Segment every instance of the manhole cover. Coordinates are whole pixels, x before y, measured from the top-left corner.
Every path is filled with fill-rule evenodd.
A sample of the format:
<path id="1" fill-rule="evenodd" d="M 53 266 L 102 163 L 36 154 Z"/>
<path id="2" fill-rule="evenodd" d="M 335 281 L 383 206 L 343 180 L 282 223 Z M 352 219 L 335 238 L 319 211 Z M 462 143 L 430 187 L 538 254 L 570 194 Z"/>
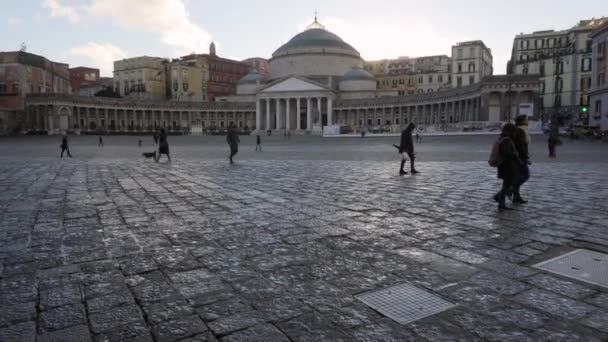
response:
<path id="1" fill-rule="evenodd" d="M 582 249 L 579 249 L 563 255 L 540 263 L 533 266 L 534 267 L 549 272 L 578 280 L 603 287 L 608 288 L 608 254 Z"/>
<path id="2" fill-rule="evenodd" d="M 438 296 L 407 283 L 404 283 L 383 289 L 372 291 L 357 295 L 354 297 L 388 317 L 402 324 L 407 324 L 449 309 L 456 305 Z"/>

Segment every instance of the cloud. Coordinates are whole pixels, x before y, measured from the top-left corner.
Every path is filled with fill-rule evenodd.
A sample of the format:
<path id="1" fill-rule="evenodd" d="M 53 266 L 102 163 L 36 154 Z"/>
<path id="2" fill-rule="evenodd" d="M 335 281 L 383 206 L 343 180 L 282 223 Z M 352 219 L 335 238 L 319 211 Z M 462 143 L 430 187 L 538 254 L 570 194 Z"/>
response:
<path id="1" fill-rule="evenodd" d="M 73 7 L 61 5 L 58 0 L 44 0 L 43 7 L 50 10 L 50 16 L 53 17 L 65 18 L 72 23 L 78 23 L 80 20 L 80 16 L 77 11 Z"/>
<path id="2" fill-rule="evenodd" d="M 198 25 L 192 21 L 186 8 L 186 2 L 182 0 L 93 0 L 87 11 L 90 16 L 110 20 L 124 28 L 130 30 L 157 33 L 163 43 L 174 48 L 176 55 L 182 55 L 194 52 L 200 53 L 208 51 L 208 47 L 211 41 L 211 35 Z"/>
<path id="3" fill-rule="evenodd" d="M 451 55 L 451 46 L 460 41 L 470 40 L 469 37 L 455 34 L 446 34 L 435 31 L 432 24 L 423 18 L 402 16 L 400 17 L 367 18 L 364 25 L 355 25 L 350 22 L 338 17 L 327 17 L 319 19 L 320 23 L 324 25 L 326 29 L 336 34 L 359 51 L 365 60 L 371 60 L 391 58 L 402 56 L 415 57 L 433 55 Z M 302 31 L 313 22 L 314 18 L 310 18 L 297 26 L 298 31 Z"/>
<path id="4" fill-rule="evenodd" d="M 108 43 L 101 44 L 96 42 L 89 42 L 86 44 L 81 46 L 70 48 L 70 54 L 76 56 L 81 56 L 86 57 L 94 63 L 95 67 L 99 68 L 102 75 L 112 76 L 113 70 L 113 62 L 127 57 L 127 53 L 120 48 Z"/>
<path id="5" fill-rule="evenodd" d="M 9 27 L 13 27 L 18 26 L 24 21 L 20 18 L 16 17 L 10 17 L 7 19 L 7 23 Z"/>

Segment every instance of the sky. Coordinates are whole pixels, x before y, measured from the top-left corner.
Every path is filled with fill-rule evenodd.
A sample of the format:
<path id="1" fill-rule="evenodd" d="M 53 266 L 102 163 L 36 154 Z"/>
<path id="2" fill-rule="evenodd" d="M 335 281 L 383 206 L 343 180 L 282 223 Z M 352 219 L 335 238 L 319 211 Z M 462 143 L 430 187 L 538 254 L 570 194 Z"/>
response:
<path id="1" fill-rule="evenodd" d="M 573 27 L 579 20 L 608 16 L 608 2 L 604 0 L 587 0 L 583 2 L 559 0 L 462 0 L 458 1 L 438 0 L 413 1 L 407 0 L 312 0 L 304 1 L 268 0 L 63 0 L 1 0 L 0 5 L 0 51 L 15 51 L 25 44 L 27 51 L 44 56 L 54 61 L 68 63 L 71 67 L 84 66 L 101 68 L 102 76 L 112 76 L 112 62 L 119 59 L 144 55 L 173 58 L 193 52 L 207 54 L 210 41 L 216 42 L 218 56 L 242 60 L 251 57 L 270 58 L 274 51 L 313 21 L 315 11 L 318 11 L 319 21 L 360 52 L 365 61 L 404 56 L 416 57 L 428 55 L 451 54 L 451 46 L 461 41 L 482 39 L 493 52 L 495 74 L 504 74 L 515 34 L 551 29 L 559 30 Z"/>

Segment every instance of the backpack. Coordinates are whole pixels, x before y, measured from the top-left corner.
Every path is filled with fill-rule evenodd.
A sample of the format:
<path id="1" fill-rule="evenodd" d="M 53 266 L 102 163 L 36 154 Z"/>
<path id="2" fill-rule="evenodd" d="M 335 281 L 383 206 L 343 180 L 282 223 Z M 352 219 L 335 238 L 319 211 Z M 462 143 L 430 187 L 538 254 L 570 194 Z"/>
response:
<path id="1" fill-rule="evenodd" d="M 503 159 L 500 153 L 500 144 L 502 143 L 503 139 L 508 139 L 505 137 L 500 137 L 502 138 L 498 138 L 494 144 L 489 158 L 488 163 L 491 167 L 498 167 L 503 163 Z"/>

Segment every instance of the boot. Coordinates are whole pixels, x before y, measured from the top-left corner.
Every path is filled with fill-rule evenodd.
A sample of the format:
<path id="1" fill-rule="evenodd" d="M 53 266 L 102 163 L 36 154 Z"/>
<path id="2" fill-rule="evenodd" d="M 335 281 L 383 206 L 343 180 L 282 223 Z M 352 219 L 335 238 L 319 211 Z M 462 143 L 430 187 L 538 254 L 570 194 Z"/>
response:
<path id="1" fill-rule="evenodd" d="M 411 174 L 418 174 L 419 172 L 413 168 L 411 170 Z"/>
<path id="2" fill-rule="evenodd" d="M 517 204 L 525 204 L 529 202 L 525 200 L 524 200 L 518 192 L 514 192 L 513 197 L 512 203 Z"/>
<path id="3" fill-rule="evenodd" d="M 505 201 L 506 197 L 504 192 L 502 190 L 498 195 L 497 193 L 498 201 L 498 209 L 501 210 L 514 210 L 511 208 L 507 207 Z"/>
<path id="4" fill-rule="evenodd" d="M 404 175 L 408 173 L 405 171 L 404 170 L 404 166 L 406 161 L 402 159 L 401 164 L 399 172 L 402 175 Z"/>

